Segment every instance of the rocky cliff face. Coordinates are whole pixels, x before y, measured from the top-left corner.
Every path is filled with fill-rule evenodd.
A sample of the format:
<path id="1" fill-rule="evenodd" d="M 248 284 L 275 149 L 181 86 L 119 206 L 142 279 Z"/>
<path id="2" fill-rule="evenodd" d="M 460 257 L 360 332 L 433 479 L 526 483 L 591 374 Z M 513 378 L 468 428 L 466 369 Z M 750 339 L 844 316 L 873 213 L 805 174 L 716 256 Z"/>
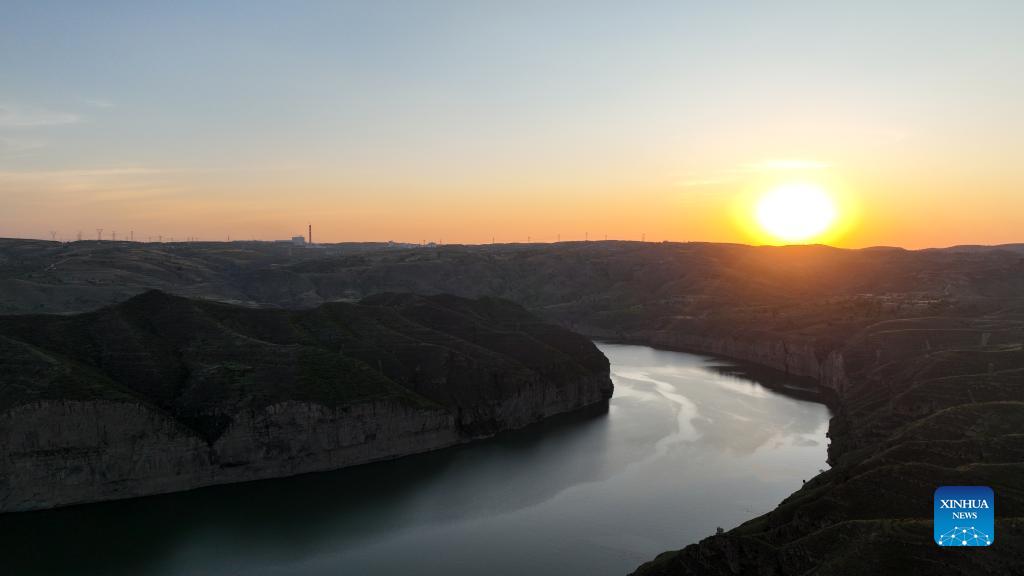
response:
<path id="1" fill-rule="evenodd" d="M 836 412 L 829 429 L 831 469 L 812 479 L 770 513 L 676 551 L 666 552 L 637 569 L 635 576 L 717 575 L 896 574 L 919 572 L 946 575 L 1023 573 L 1024 499 L 1019 495 L 1024 447 L 1019 431 L 1024 424 L 1024 311 L 1018 306 L 990 315 L 974 316 L 967 314 L 881 321 L 864 326 L 829 351 L 810 354 L 804 347 L 765 341 L 738 346 L 733 339 L 693 341 L 684 337 L 679 342 L 794 371 L 793 366 L 836 393 Z M 932 541 L 931 494 L 941 485 L 986 485 L 992 487 L 999 501 L 996 523 L 996 545 L 973 554 L 947 554 Z"/>
<path id="2" fill-rule="evenodd" d="M 343 245 L 296 253 L 263 243 L 131 244 L 0 240 L 0 312 L 84 312 L 156 286 L 178 294 L 271 307 L 305 306 L 389 291 L 499 296 L 520 303 L 546 319 L 591 336 L 730 356 L 812 379 L 837 397 L 829 433 L 831 469 L 812 479 L 771 513 L 685 549 L 663 554 L 637 574 L 859 574 L 868 573 L 1023 574 L 1024 452 L 1019 431 L 1024 428 L 1024 249 L 1019 245 L 910 251 L 892 248 L 844 250 L 821 246 L 760 247 L 702 243 L 571 242 L 550 245 L 458 246 L 404 249 Z M 408 335 L 403 318 L 431 324 L 431 330 L 406 341 L 375 334 L 353 340 L 327 323 L 297 315 L 267 331 L 239 319 L 223 318 L 237 332 L 253 335 L 263 357 L 296 358 L 283 364 L 332 367 L 331 359 L 301 346 L 312 337 L 425 401 L 448 409 L 462 438 L 491 434 L 511 392 L 535 381 L 573 382 L 582 376 L 538 351 L 551 348 L 579 359 L 584 372 L 601 371 L 586 351 L 499 312 L 507 332 L 530 331 L 529 339 L 510 347 L 501 333 L 479 331 L 455 318 L 439 321 L 434 304 L 386 296 L 377 306 L 402 312 L 374 318 Z M 215 442 L 225 427 L 224 413 L 198 413 L 195 408 L 217 398 L 190 382 L 199 380 L 230 397 L 246 397 L 260 406 L 268 399 L 247 397 L 245 380 L 270 369 L 251 358 L 239 360 L 222 351 L 218 370 L 194 353 L 184 363 L 156 353 L 164 349 L 159 340 L 121 354 L 138 361 L 115 366 L 121 382 L 150 382 L 155 406 L 207 442 Z M 976 554 L 943 554 L 930 539 L 930 498 L 937 484 L 984 484 L 994 487 L 999 503 L 997 544 Z M 40 374 L 47 384 L 29 396 L 46 397 L 51 388 L 70 395 L 136 402 L 124 389 L 96 385 L 93 371 L 107 363 L 100 351 L 63 372 L 42 366 L 68 366 L 60 356 L 0 331 L 0 373 Z M 121 333 L 145 337 L 148 331 L 108 320 L 99 335 L 76 328 L 79 341 Z M 324 394 L 319 387 L 298 386 L 306 398 Z M 156 383 L 151 376 L 158 365 L 170 379 Z M 484 305 L 470 315 L 495 321 Z M 282 372 L 271 381 L 306 382 Z M 479 370 L 477 357 L 502 370 Z M 317 317 L 342 314 L 327 305 Z M 477 382 L 485 386 L 449 386 L 448 382 Z M 260 389 L 279 402 L 271 386 Z"/>
<path id="3" fill-rule="evenodd" d="M 19 511 L 182 490 L 214 484 L 278 477 L 331 469 L 432 450 L 518 428 L 559 413 L 606 403 L 612 392 L 607 361 L 587 339 L 539 322 L 516 306 L 504 302 L 392 296 L 362 305 L 338 305 L 311 311 L 266 313 L 149 293 L 123 305 L 76 317 L 8 317 L 0 326 L 0 506 L 0 512 Z"/>
<path id="4" fill-rule="evenodd" d="M 0 470 L 5 471 L 0 482 L 0 500 L 5 511 L 30 510 L 64 505 L 177 491 L 215 484 L 279 477 L 337 468 L 436 449 L 463 441 L 452 415 L 443 410 L 415 408 L 392 401 L 371 402 L 336 408 L 305 402 L 287 402 L 239 413 L 227 431 L 212 446 L 153 407 L 125 402 L 95 401 L 44 401 L 18 407 L 0 416 Z"/>
<path id="5" fill-rule="evenodd" d="M 796 340 L 784 335 L 771 335 L 741 337 L 730 335 L 694 335 L 670 330 L 651 334 L 643 339 L 654 347 L 702 352 L 746 361 L 776 370 L 785 374 L 812 380 L 816 383 L 835 392 L 842 392 L 846 382 L 845 366 L 841 351 L 833 350 L 822 353 L 810 342 Z"/>

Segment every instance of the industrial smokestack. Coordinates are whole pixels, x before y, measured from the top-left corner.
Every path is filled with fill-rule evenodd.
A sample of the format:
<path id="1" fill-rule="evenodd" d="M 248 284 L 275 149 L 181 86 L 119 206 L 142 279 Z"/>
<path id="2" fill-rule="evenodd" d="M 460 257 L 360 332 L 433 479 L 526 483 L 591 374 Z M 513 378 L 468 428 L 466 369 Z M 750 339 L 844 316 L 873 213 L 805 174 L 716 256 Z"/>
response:
<path id="1" fill-rule="evenodd" d="M 311 224 L 312 223 L 308 224 L 308 244 L 312 245 L 312 239 Z"/>

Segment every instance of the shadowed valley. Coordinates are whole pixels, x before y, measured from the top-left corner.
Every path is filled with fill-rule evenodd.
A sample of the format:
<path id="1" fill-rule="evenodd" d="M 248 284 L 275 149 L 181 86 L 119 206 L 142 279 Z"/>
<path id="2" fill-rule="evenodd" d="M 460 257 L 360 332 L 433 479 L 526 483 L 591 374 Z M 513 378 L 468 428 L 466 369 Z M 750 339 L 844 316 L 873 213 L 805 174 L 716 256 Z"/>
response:
<path id="1" fill-rule="evenodd" d="M 1019 245 L 911 251 L 893 248 L 842 250 L 822 246 L 752 247 L 739 245 L 610 242 L 415 248 L 380 245 L 340 245 L 304 250 L 258 243 L 153 245 L 5 241 L 0 249 L 2 303 L 7 313 L 86 311 L 155 287 L 181 295 L 232 302 L 255 308 L 309 308 L 325 302 L 354 301 L 383 291 L 501 297 L 518 303 L 542 318 L 593 337 L 723 355 L 804 379 L 806 387 L 790 391 L 828 403 L 835 414 L 829 430 L 831 468 L 808 482 L 772 512 L 643 565 L 636 574 L 851 574 L 878 569 L 937 574 L 1011 573 L 1022 570 L 1024 519 L 1024 251 Z M 971 555 L 955 555 L 936 547 L 931 537 L 931 501 L 933 489 L 942 484 L 987 484 L 998 496 L 996 544 Z M 288 318 L 325 314 L 339 304 L 327 304 L 313 312 L 254 311 L 251 317 Z M 403 383 L 403 389 L 436 404 L 445 400 Z M 4 336 L 18 343 L 26 338 L 5 321 Z M 401 384 L 385 367 L 371 372 Z M 352 355 L 372 369 L 375 357 Z M 202 308 L 223 309 L 216 304 L 190 304 Z"/>

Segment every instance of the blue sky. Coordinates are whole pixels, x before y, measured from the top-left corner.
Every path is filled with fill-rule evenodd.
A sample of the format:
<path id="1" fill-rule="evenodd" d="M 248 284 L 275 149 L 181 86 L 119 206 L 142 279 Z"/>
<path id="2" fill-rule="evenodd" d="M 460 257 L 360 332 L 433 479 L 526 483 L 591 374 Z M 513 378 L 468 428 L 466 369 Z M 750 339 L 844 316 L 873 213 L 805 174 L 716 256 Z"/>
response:
<path id="1" fill-rule="evenodd" d="M 660 238 L 738 240 L 721 216 L 730 198 L 761 181 L 750 167 L 785 158 L 828 165 L 831 179 L 859 196 L 873 219 L 851 243 L 933 244 L 1006 240 L 1021 221 L 1008 220 L 1006 204 L 1019 208 L 1024 90 L 1024 5 L 1016 2 L 778 2 L 173 2 L 5 2 L 0 27 L 0 190 L 9 208 L 0 218 L 0 236 L 41 236 L 43 231 L 108 226 L 215 237 L 227 226 L 250 236 L 282 236 L 318 216 L 328 239 L 435 239 L 446 232 L 452 240 L 482 241 L 496 235 L 511 239 L 536 223 L 535 237 L 603 230 L 622 237 L 648 232 Z M 948 226 L 951 236 L 932 236 L 900 215 L 940 195 L 981 205 Z M 73 206 L 74 216 L 55 218 L 55 208 Z"/>

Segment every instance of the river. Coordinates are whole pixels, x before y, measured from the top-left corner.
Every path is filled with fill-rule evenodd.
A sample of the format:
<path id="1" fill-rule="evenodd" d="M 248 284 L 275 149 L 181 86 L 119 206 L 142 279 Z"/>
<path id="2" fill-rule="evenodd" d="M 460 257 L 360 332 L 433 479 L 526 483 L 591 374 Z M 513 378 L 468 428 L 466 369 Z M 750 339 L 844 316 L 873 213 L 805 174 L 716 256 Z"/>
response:
<path id="1" fill-rule="evenodd" d="M 768 511 L 826 465 L 825 433 L 829 416 L 826 406 L 778 394 L 748 378 L 734 375 L 725 360 L 629 345 L 599 344 L 610 360 L 616 391 L 606 413 L 560 417 L 528 429 L 452 449 L 328 473 L 202 489 L 184 493 L 0 517 L 0 566 L 4 574 L 205 575 L 354 575 L 622 576 L 661 551 L 680 548 L 713 533 L 718 526 L 728 529 Z"/>

